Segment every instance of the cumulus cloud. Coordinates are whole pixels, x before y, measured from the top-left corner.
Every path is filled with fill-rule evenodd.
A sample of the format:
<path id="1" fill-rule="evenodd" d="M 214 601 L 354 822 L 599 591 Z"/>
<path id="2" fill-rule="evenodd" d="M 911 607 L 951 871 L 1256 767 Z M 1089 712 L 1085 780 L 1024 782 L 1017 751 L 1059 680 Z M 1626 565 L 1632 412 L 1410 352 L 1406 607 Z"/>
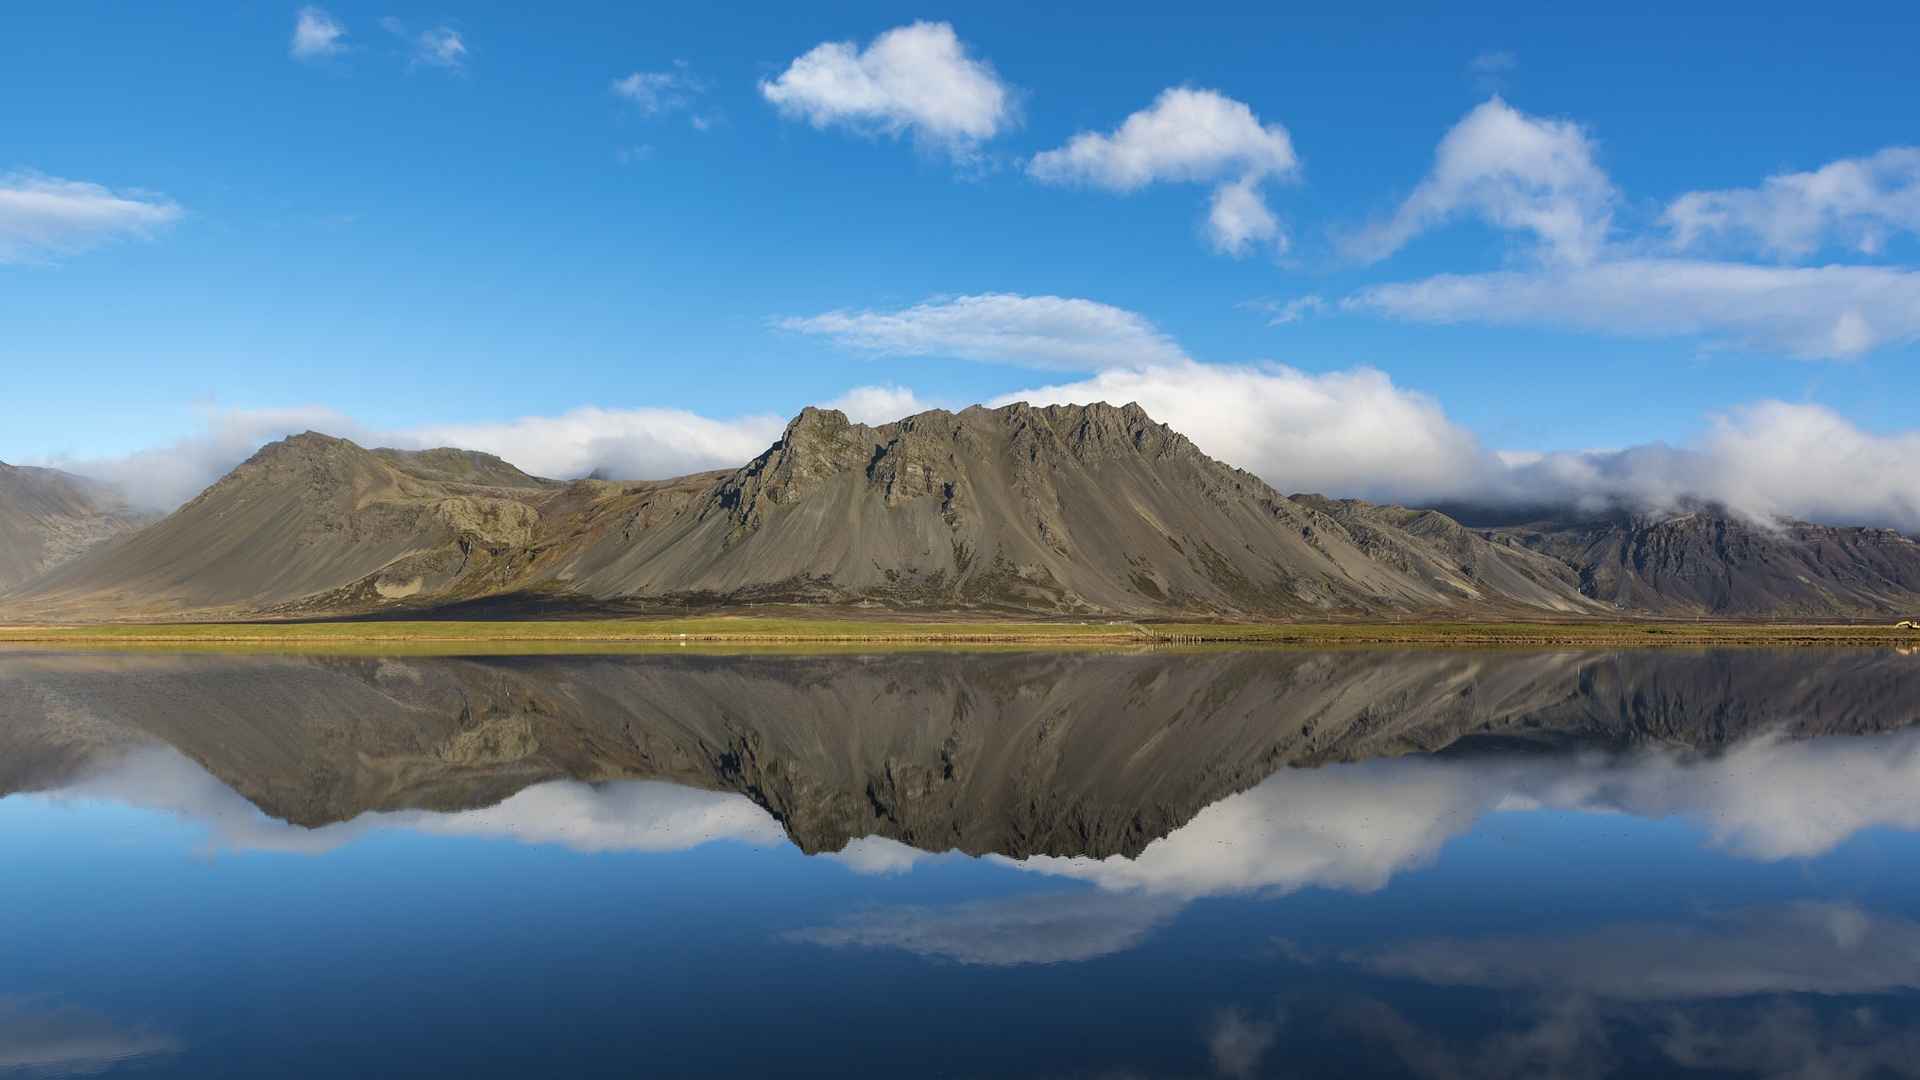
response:
<path id="1" fill-rule="evenodd" d="M 1208 235 L 1216 252 L 1238 257 L 1247 254 L 1257 243 L 1271 243 L 1277 251 L 1284 252 L 1287 244 L 1278 219 L 1266 205 L 1257 188 L 1257 181 L 1249 177 L 1215 188 L 1208 217 Z"/>
<path id="2" fill-rule="evenodd" d="M 83 251 L 121 238 L 146 238 L 182 217 L 181 208 L 171 200 L 145 192 L 115 191 L 98 184 L 57 178 L 33 173 L 0 173 L 0 264 L 38 261 Z"/>
<path id="3" fill-rule="evenodd" d="M 923 411 L 931 407 L 920 400 L 911 389 L 892 385 L 859 387 L 824 403 L 823 407 L 841 411 L 856 423 L 871 424 L 884 424 Z"/>
<path id="4" fill-rule="evenodd" d="M 1542 254 L 1556 262 L 1578 265 L 1594 261 L 1606 245 L 1617 193 L 1596 159 L 1596 146 L 1586 131 L 1573 122 L 1525 115 L 1496 97 L 1471 111 L 1441 139 L 1432 169 L 1391 217 L 1343 240 L 1345 248 L 1356 258 L 1372 262 L 1391 255 L 1423 232 L 1465 215 L 1475 216 L 1500 229 L 1525 231 L 1537 239 Z"/>
<path id="5" fill-rule="evenodd" d="M 1675 247 L 1689 249 L 1718 244 L 1743 248 L 1782 258 L 1801 259 L 1835 243 L 1867 255 L 1879 255 L 1892 235 L 1920 232 L 1920 147 L 1893 147 L 1864 158 L 1842 159 L 1813 171 L 1770 176 L 1757 188 L 1691 192 L 1673 201 L 1661 217 Z"/>
<path id="6" fill-rule="evenodd" d="M 1171 362 L 1185 359 L 1179 347 L 1146 318 L 1133 312 L 1086 299 L 1008 294 L 986 294 L 933 299 L 907 308 L 889 311 L 845 310 L 779 321 L 778 326 L 789 331 L 827 336 L 846 347 L 895 356 L 947 358 L 1033 367 L 1077 370 Z"/>
<path id="7" fill-rule="evenodd" d="M 717 420 L 685 410 L 656 408 L 607 409 L 587 406 L 555 416 L 531 416 L 503 422 L 428 426 L 392 434 L 386 444 L 413 449 L 446 446 L 490 452 L 535 475 L 568 479 L 594 474 L 616 479 L 655 479 L 745 464 L 778 439 L 786 419 L 769 413 Z"/>
<path id="8" fill-rule="evenodd" d="M 315 60 L 340 54 L 347 48 L 344 39 L 347 35 L 345 26 L 322 8 L 309 6 L 299 9 L 289 47 L 290 56 L 302 60 Z"/>
<path id="9" fill-rule="evenodd" d="M 1413 282 L 1385 284 L 1361 290 L 1342 301 L 1347 310 L 1377 313 L 1413 322 L 1564 326 L 1616 335 L 1655 337 L 1685 335 L 1724 339 L 1729 344 L 1812 359 L 1848 359 L 1881 348 L 1920 341 L 1920 271 L 1862 266 L 1787 267 L 1661 258 L 1626 258 L 1538 271 L 1507 271 L 1465 275 L 1441 275 Z"/>
<path id="10" fill-rule="evenodd" d="M 1248 105 L 1211 90 L 1177 86 L 1164 91 L 1149 107 L 1132 114 L 1112 133 L 1081 132 L 1058 148 L 1035 155 L 1028 164 L 1029 175 L 1044 183 L 1083 184 L 1127 193 L 1157 182 L 1216 184 L 1207 220 L 1208 238 L 1218 252 L 1243 255 L 1258 243 L 1271 243 L 1284 250 L 1284 234 L 1258 188 L 1265 179 L 1296 174 L 1299 165 L 1289 133 L 1278 123 L 1263 124 Z"/>
<path id="11" fill-rule="evenodd" d="M 851 41 L 822 43 L 794 60 L 778 77 L 759 83 L 760 93 L 785 116 L 804 120 L 816 128 L 843 126 L 861 132 L 891 136 L 906 134 L 963 158 L 973 155 L 979 146 L 1016 122 L 1014 94 L 987 62 L 972 57 L 949 23 L 924 21 L 885 31 L 863 49 Z"/>
<path id="12" fill-rule="evenodd" d="M 1037 387 L 1005 395 L 996 403 L 1019 400 L 1040 404 L 1137 401 L 1152 417 L 1189 436 L 1206 453 L 1253 472 L 1284 492 L 1313 491 L 1388 500 L 1423 501 L 1461 496 L 1476 490 L 1494 463 L 1472 434 L 1451 421 L 1434 399 L 1396 385 L 1386 373 L 1366 368 L 1312 375 L 1283 365 L 1233 366 L 1186 362 L 1102 371 L 1082 381 Z"/>

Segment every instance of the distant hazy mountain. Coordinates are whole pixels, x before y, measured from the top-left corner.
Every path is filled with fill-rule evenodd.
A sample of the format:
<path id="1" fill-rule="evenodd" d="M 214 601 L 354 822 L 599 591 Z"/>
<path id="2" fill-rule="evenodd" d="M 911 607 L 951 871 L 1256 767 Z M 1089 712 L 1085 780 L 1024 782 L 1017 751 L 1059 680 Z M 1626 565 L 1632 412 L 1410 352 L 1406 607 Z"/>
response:
<path id="1" fill-rule="evenodd" d="M 1135 406 L 1016 406 L 931 412 L 871 428 L 828 410 L 806 409 L 767 452 L 739 469 L 647 483 L 542 481 L 484 453 L 372 450 L 312 432 L 270 445 L 173 515 L 106 551 L 63 564 L 7 596 L 6 610 L 19 617 L 360 613 L 483 604 L 496 611 L 553 606 L 688 607 L 761 603 L 857 604 L 904 609 L 1103 615 L 1560 617 L 1617 614 L 1868 617 L 1920 611 L 1920 545 L 1893 532 L 1793 524 L 1772 530 L 1706 511 L 1670 518 L 1570 519 L 1474 529 L 1443 513 L 1279 493 L 1254 476 L 1216 461 Z"/>
<path id="2" fill-rule="evenodd" d="M 100 484 L 57 470 L 0 464 L 0 592 L 18 585 L 71 559 L 95 545 L 136 528 L 146 519 L 129 509 L 120 497 Z"/>
<path id="3" fill-rule="evenodd" d="M 1497 535 L 1567 563 L 1579 572 L 1582 592 L 1624 613 L 1815 618 L 1839 614 L 1912 616 L 1920 612 L 1920 542 L 1888 529 L 1824 526 L 1796 520 L 1759 524 L 1714 507 L 1695 507 L 1667 515 L 1620 513 L 1598 518 L 1569 515 L 1502 528 Z"/>

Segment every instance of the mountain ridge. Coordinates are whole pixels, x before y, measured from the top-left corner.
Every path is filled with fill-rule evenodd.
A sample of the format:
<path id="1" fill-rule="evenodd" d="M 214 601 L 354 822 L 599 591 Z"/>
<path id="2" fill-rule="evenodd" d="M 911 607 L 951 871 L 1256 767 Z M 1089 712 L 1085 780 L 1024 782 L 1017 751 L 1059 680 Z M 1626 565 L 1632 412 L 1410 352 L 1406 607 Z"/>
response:
<path id="1" fill-rule="evenodd" d="M 1920 543 L 1890 531 L 1788 523 L 1769 530 L 1724 513 L 1559 519 L 1477 529 L 1439 511 L 1304 494 L 1289 497 L 1249 472 L 1217 461 L 1137 405 L 1012 405 L 922 412 L 887 424 L 863 425 L 832 409 L 803 409 L 768 449 L 741 467 L 657 481 L 546 480 L 479 451 L 371 449 L 312 431 L 268 444 L 176 512 L 99 553 L 80 554 L 7 593 L 5 604 L 19 618 L 317 616 L 429 610 L 474 602 L 679 609 L 780 603 L 1063 616 L 1294 618 L 1698 616 L 1875 617 L 1920 610 Z"/>

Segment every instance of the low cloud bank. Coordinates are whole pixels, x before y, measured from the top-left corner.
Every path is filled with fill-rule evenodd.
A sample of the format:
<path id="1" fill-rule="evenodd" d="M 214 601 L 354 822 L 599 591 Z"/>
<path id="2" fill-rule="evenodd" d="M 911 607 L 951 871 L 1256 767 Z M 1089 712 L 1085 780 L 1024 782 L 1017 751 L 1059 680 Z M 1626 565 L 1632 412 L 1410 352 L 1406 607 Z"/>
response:
<path id="1" fill-rule="evenodd" d="M 1653 443 L 1618 450 L 1504 454 L 1486 446 L 1427 395 L 1398 386 L 1384 373 L 1367 367 L 1315 375 L 1280 365 L 1236 367 L 1191 362 L 1102 372 L 1082 381 L 1033 388 L 999 398 L 1046 403 L 1137 401 L 1155 418 L 1190 436 L 1203 451 L 1258 475 L 1285 493 L 1312 492 L 1417 505 L 1454 502 L 1501 506 L 1565 506 L 1591 511 L 1620 507 L 1663 513 L 1693 500 L 1716 502 L 1755 520 L 1793 518 L 1920 530 L 1920 430 L 1883 435 L 1867 432 L 1826 407 L 1764 400 L 1710 416 L 1701 435 L 1684 445 Z"/>

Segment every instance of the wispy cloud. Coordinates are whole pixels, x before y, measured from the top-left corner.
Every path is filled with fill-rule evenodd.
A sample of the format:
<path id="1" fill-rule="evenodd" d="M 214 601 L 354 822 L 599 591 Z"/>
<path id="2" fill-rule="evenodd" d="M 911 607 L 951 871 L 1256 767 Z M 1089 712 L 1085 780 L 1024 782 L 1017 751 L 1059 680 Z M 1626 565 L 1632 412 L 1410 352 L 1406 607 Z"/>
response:
<path id="1" fill-rule="evenodd" d="M 454 72 L 465 71 L 469 49 L 464 37 L 458 30 L 444 24 L 415 33 L 399 18 L 388 16 L 379 20 L 382 28 L 405 43 L 408 49 L 409 67 L 430 67 Z"/>
<path id="2" fill-rule="evenodd" d="M 975 155 L 980 145 L 1018 122 L 1014 94 L 987 62 L 972 56 L 949 23 L 918 22 L 884 32 L 863 48 L 851 41 L 822 43 L 797 58 L 777 77 L 759 83 L 760 93 L 784 115 L 804 120 L 816 128 L 839 126 L 865 133 L 889 136 L 907 135 L 965 160 Z"/>
<path id="3" fill-rule="evenodd" d="M 295 59 L 311 61 L 338 55 L 346 50 L 347 31 L 344 25 L 324 9 L 313 6 L 300 8 L 296 15 L 295 27 L 289 45 L 289 53 Z"/>
<path id="4" fill-rule="evenodd" d="M 613 93 L 631 106 L 638 115 L 649 119 L 663 117 L 674 113 L 693 110 L 698 99 L 708 92 L 708 84 L 691 74 L 688 64 L 680 60 L 670 70 L 652 71 L 636 71 L 613 81 L 611 87 Z M 696 130 L 706 131 L 714 123 L 711 114 L 694 113 L 688 120 Z"/>
<path id="5" fill-rule="evenodd" d="M 1027 296 L 1005 293 L 938 298 L 906 308 L 891 310 L 842 310 L 781 320 L 777 325 L 793 332 L 822 335 L 854 349 L 899 357 L 937 357 L 1041 368 L 1088 369 L 1178 362 L 1186 358 L 1177 345 L 1142 315 L 1094 301 L 1054 296 Z"/>
<path id="6" fill-rule="evenodd" d="M 1081 132 L 1058 148 L 1035 155 L 1028 164 L 1029 175 L 1043 183 L 1088 185 L 1126 193 L 1157 182 L 1215 184 L 1205 228 L 1216 251 L 1237 256 L 1247 254 L 1256 244 L 1269 244 L 1283 252 L 1286 243 L 1279 221 L 1266 204 L 1259 188 L 1265 179 L 1293 176 L 1300 166 L 1288 131 L 1279 123 L 1262 123 L 1249 106 L 1212 90 L 1177 86 L 1164 91 L 1146 108 L 1129 115 L 1113 133 Z"/>
<path id="7" fill-rule="evenodd" d="M 112 190 L 97 183 L 62 179 L 29 172 L 0 173 L 0 263 L 35 262 L 80 252 L 123 238 L 147 238 L 180 219 L 184 211 L 171 199 L 145 192 Z"/>
<path id="8" fill-rule="evenodd" d="M 1878 349 L 1920 341 L 1920 272 L 1900 268 L 1834 265 L 1799 268 L 1698 260 L 1636 257 L 1539 270 L 1441 276 L 1364 288 L 1343 300 L 1343 308 L 1418 322 L 1566 327 L 1629 337 L 1702 336 L 1735 346 L 1811 359 L 1851 359 Z"/>
<path id="9" fill-rule="evenodd" d="M 1266 313 L 1269 327 L 1291 325 L 1327 311 L 1329 306 L 1324 297 L 1315 293 L 1286 300 L 1263 299 L 1244 302 L 1239 307 Z"/>
<path id="10" fill-rule="evenodd" d="M 1881 254 L 1893 235 L 1920 233 L 1920 147 L 1890 147 L 1867 157 L 1838 160 L 1816 170 L 1768 177 L 1759 187 L 1687 193 L 1670 203 L 1661 220 L 1671 231 L 1673 245 L 1681 249 L 1726 246 L 1785 259 L 1802 259 L 1834 244 L 1868 256 Z"/>

